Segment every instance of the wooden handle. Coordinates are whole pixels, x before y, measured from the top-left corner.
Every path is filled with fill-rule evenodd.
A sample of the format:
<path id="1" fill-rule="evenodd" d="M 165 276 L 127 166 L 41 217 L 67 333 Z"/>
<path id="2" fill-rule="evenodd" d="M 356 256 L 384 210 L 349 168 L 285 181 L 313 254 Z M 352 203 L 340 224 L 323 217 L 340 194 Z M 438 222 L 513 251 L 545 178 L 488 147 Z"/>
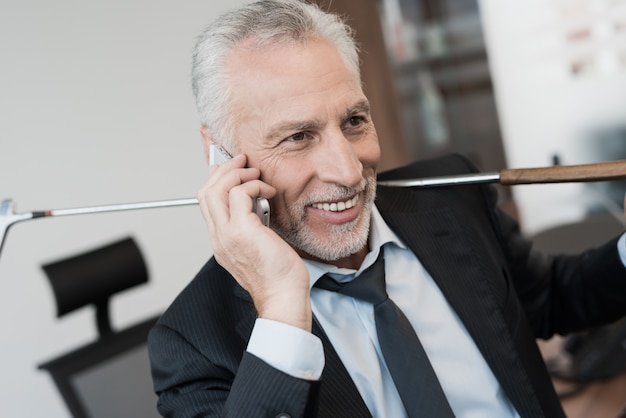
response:
<path id="1" fill-rule="evenodd" d="M 626 179 L 626 160 L 618 160 L 606 162 L 590 164 L 563 166 L 556 166 L 540 168 L 505 169 L 500 171 L 500 184 L 507 185 L 542 183 L 577 182 Z"/>

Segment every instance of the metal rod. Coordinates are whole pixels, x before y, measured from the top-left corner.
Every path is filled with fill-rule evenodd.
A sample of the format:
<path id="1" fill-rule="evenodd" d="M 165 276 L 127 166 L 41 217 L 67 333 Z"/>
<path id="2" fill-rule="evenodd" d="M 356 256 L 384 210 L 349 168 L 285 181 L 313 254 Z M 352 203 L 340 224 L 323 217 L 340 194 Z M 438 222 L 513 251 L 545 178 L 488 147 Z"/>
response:
<path id="1" fill-rule="evenodd" d="M 377 183 L 384 186 L 409 187 L 449 186 L 456 185 L 499 182 L 506 185 L 541 183 L 578 182 L 607 180 L 626 179 L 626 160 L 570 166 L 558 166 L 542 168 L 518 169 L 506 169 L 499 172 L 494 172 L 414 179 L 380 181 Z M 15 223 L 35 218 L 86 214 L 178 206 L 195 205 L 199 202 L 194 198 L 179 199 L 122 204 L 63 209 L 58 209 L 20 213 L 14 212 L 14 205 L 11 199 L 0 200 L 0 254 L 5 240 L 8 229 Z"/>
<path id="2" fill-rule="evenodd" d="M 56 209 L 19 213 L 15 213 L 13 200 L 7 199 L 0 201 L 0 254 L 9 229 L 14 224 L 19 222 L 37 218 L 63 216 L 109 212 L 143 209 L 191 205 L 199 204 L 196 198 L 180 199 L 121 204 L 63 209 Z"/>
<path id="3" fill-rule="evenodd" d="M 378 181 L 378 185 L 397 187 L 423 187 L 444 186 L 485 183 L 499 182 L 500 178 L 500 174 L 496 172 L 471 174 L 456 176 L 447 176 L 427 178 L 398 180 Z"/>
<path id="4" fill-rule="evenodd" d="M 146 202 L 97 206 L 77 208 L 59 209 L 44 211 L 44 216 L 61 216 L 85 214 L 120 211 L 167 207 L 193 205 L 199 204 L 196 198 L 187 198 L 185 199 L 180 199 Z"/>

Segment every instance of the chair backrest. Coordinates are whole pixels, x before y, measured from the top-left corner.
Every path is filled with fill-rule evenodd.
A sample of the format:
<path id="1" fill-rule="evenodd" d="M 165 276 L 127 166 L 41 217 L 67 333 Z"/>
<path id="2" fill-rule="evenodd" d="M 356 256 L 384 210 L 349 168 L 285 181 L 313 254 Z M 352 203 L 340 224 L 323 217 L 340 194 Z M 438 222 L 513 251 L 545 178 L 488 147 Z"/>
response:
<path id="1" fill-rule="evenodd" d="M 153 391 L 147 349 L 147 334 L 158 318 L 154 317 L 120 331 L 112 329 L 109 316 L 109 300 L 115 294 L 148 281 L 147 269 L 140 250 L 132 238 L 127 238 L 90 251 L 47 264 L 43 266 L 52 286 L 57 304 L 57 315 L 60 317 L 88 305 L 95 305 L 99 338 L 93 342 L 40 365 L 40 369 L 48 371 L 74 418 L 97 418 L 124 417 L 147 418 L 157 417 L 156 406 L 156 396 Z"/>
<path id="2" fill-rule="evenodd" d="M 57 316 L 59 317 L 90 304 L 95 306 L 96 310 L 98 329 L 101 335 L 112 333 L 108 309 L 110 296 L 148 281 L 148 275 L 146 266 L 140 250 L 134 240 L 129 237 L 116 242 L 73 256 L 43 265 L 43 269 L 47 275 L 53 290 L 57 306 Z"/>

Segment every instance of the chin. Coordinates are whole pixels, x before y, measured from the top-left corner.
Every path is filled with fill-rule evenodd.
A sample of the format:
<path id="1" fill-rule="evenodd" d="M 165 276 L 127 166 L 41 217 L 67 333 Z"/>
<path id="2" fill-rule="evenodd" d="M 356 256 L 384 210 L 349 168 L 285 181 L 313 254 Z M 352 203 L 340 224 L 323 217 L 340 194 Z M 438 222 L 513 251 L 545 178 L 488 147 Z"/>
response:
<path id="1" fill-rule="evenodd" d="M 353 221 L 348 223 L 337 225 L 328 225 L 326 230 L 322 233 L 314 231 L 306 225 L 298 229 L 292 229 L 290 234 L 285 234 L 280 231 L 275 229 L 291 246 L 302 252 L 307 254 L 316 259 L 329 262 L 348 257 L 356 253 L 366 246 L 368 241 L 370 221 L 369 211 L 366 212 Z"/>

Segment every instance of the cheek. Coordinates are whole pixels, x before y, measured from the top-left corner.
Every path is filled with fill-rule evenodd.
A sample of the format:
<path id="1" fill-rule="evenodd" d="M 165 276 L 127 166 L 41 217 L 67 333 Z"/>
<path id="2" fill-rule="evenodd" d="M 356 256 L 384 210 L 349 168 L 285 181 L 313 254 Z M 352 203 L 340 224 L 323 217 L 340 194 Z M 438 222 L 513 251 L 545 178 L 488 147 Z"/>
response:
<path id="1" fill-rule="evenodd" d="M 272 200 L 277 208 L 289 206 L 298 200 L 303 194 L 306 188 L 313 176 L 313 171 L 311 166 L 308 162 L 300 160 L 290 160 L 285 158 L 274 168 L 269 175 L 263 176 L 263 180 L 272 186 L 278 191 L 276 195 Z"/>

